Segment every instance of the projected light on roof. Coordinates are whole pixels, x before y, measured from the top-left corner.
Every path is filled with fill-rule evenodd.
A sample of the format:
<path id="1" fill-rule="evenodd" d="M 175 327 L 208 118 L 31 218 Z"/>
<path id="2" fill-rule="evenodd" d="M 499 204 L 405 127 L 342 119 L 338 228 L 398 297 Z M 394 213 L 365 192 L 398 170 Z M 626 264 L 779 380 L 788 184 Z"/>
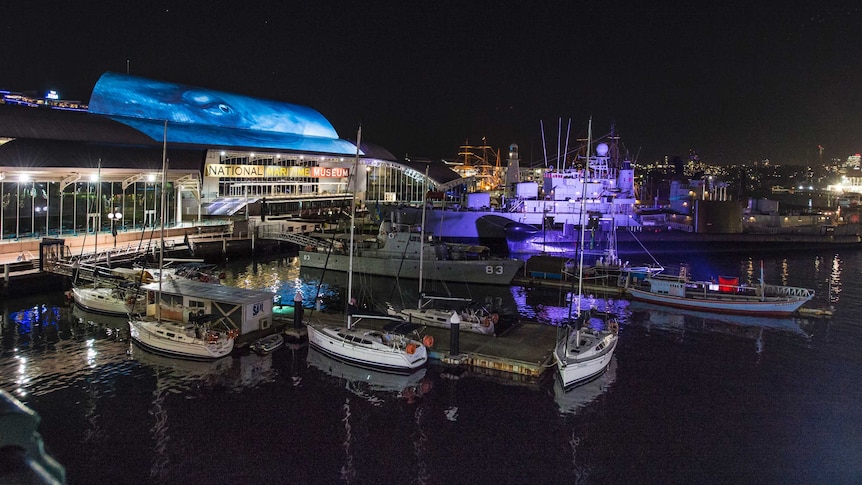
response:
<path id="1" fill-rule="evenodd" d="M 355 154 L 356 146 L 339 138 L 334 128 L 319 112 L 307 107 L 277 101 L 260 99 L 229 93 L 109 72 L 104 74 L 95 85 L 89 104 L 89 112 L 108 116 L 142 132 L 157 141 L 162 141 L 164 134 L 164 121 L 168 121 L 168 141 L 173 143 L 283 149 L 341 154 Z"/>

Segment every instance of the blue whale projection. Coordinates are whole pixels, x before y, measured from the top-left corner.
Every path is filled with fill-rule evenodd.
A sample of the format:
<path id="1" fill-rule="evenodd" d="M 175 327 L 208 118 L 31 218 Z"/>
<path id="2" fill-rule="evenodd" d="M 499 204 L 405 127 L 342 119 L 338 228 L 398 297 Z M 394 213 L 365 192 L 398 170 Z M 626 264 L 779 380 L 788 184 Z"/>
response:
<path id="1" fill-rule="evenodd" d="M 317 111 L 307 107 L 271 100 L 260 99 L 229 93 L 115 73 L 107 72 L 102 75 L 94 88 L 90 99 L 88 112 L 104 115 L 138 130 L 158 141 L 164 138 L 164 122 L 169 121 L 168 141 L 174 143 L 284 149 L 350 155 L 356 153 L 356 147 L 345 140 L 341 140 L 330 122 Z"/>

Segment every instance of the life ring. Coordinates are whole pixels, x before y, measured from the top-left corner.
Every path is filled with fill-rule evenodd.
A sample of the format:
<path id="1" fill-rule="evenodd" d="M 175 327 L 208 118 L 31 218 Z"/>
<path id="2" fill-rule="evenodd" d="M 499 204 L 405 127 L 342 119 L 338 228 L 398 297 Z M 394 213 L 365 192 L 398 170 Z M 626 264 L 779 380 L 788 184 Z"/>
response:
<path id="1" fill-rule="evenodd" d="M 389 240 L 390 239 L 394 239 L 395 238 L 395 234 L 394 232 L 390 232 L 388 235 Z"/>
<path id="2" fill-rule="evenodd" d="M 499 316 L 497 313 L 493 313 L 490 317 L 491 318 L 491 322 L 495 324 L 499 321 Z"/>
<path id="3" fill-rule="evenodd" d="M 432 348 L 434 344 L 434 340 L 433 336 L 429 335 L 425 335 L 422 341 L 424 346 L 428 348 Z"/>
<path id="4" fill-rule="evenodd" d="M 207 336 L 207 340 L 209 343 L 213 343 L 217 342 L 218 338 L 218 337 L 216 334 L 212 333 L 208 333 Z"/>
<path id="5" fill-rule="evenodd" d="M 406 353 L 411 355 L 415 353 L 416 349 L 417 348 L 415 344 L 411 343 L 408 343 L 406 347 Z"/>
<path id="6" fill-rule="evenodd" d="M 481 325 L 484 327 L 489 327 L 491 323 L 490 319 L 487 317 L 485 317 L 481 319 Z"/>

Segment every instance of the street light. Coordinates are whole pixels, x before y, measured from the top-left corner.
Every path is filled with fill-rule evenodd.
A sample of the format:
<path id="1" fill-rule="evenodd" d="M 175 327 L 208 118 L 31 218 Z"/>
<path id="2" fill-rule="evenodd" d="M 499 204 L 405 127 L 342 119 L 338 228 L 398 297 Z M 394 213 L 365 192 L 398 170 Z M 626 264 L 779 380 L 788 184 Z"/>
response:
<path id="1" fill-rule="evenodd" d="M 118 208 L 114 208 L 113 211 L 108 213 L 107 216 L 111 223 L 111 231 L 114 241 L 114 246 L 116 249 L 116 243 L 117 231 L 115 226 L 115 222 L 119 223 L 124 215 L 120 212 L 119 212 Z"/>

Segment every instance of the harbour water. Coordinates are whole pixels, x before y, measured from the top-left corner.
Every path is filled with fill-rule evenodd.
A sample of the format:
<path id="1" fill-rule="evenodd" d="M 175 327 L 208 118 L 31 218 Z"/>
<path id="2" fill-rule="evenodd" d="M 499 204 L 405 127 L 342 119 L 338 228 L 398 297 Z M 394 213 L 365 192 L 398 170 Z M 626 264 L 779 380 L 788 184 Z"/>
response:
<path id="1" fill-rule="evenodd" d="M 125 320 L 85 314 L 68 306 L 61 293 L 2 300 L 0 385 L 42 416 L 40 430 L 50 454 L 65 466 L 68 484 L 129 483 L 792 483 L 862 483 L 862 351 L 862 253 L 852 250 L 779 254 L 685 254 L 686 262 L 695 278 L 734 274 L 751 283 L 759 278 L 761 260 L 767 282 L 814 288 L 818 292 L 810 307 L 835 307 L 832 318 L 750 318 L 691 313 L 594 296 L 598 305 L 608 304 L 623 315 L 615 360 L 602 378 L 564 394 L 550 371 L 539 382 L 474 370 L 456 370 L 433 365 L 409 377 L 366 372 L 334 361 L 303 346 L 286 347 L 266 356 L 250 354 L 200 364 L 153 355 L 130 344 Z M 502 312 L 550 325 L 566 319 L 565 290 L 447 285 L 433 290 L 471 297 Z M 237 261 L 226 264 L 227 285 L 272 289 L 289 301 L 299 288 L 310 306 L 320 274 L 300 273 L 295 258 L 280 256 L 268 261 Z M 401 301 L 401 294 L 416 295 L 416 282 L 357 278 L 360 301 Z M 346 278 L 343 274 L 323 274 L 326 307 L 338 308 Z"/>

